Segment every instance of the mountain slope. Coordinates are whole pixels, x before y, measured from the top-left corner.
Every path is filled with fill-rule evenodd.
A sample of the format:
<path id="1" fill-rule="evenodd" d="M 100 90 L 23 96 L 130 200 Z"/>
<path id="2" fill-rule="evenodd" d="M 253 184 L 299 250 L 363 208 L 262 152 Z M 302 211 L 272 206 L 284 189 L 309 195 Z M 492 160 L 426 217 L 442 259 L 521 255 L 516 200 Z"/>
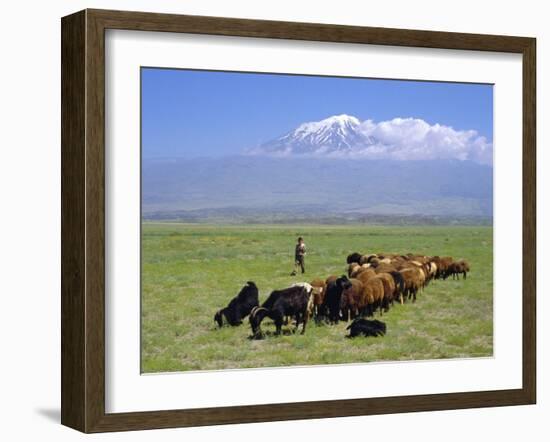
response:
<path id="1" fill-rule="evenodd" d="M 238 156 L 218 159 L 191 159 L 143 160 L 142 181 L 142 214 L 148 218 L 165 217 L 175 212 L 244 210 L 251 214 L 263 212 L 276 213 L 302 213 L 314 216 L 321 214 L 336 214 L 343 217 L 351 213 L 367 214 L 492 217 L 492 168 L 469 161 L 447 161 L 335 160 L 320 158 L 276 158 L 260 156 Z"/>

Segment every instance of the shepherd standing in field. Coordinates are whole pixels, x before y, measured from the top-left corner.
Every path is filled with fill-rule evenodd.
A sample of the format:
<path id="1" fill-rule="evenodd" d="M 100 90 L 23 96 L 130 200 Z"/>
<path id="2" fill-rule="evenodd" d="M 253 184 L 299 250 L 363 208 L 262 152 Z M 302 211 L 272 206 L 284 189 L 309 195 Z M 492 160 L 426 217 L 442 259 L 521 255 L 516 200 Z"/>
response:
<path id="1" fill-rule="evenodd" d="M 294 269 L 290 276 L 294 276 L 298 273 L 296 272 L 298 265 L 301 269 L 301 274 L 305 273 L 305 264 L 304 259 L 306 252 L 306 246 L 302 237 L 298 237 L 298 242 L 295 247 L 295 256 Z"/>

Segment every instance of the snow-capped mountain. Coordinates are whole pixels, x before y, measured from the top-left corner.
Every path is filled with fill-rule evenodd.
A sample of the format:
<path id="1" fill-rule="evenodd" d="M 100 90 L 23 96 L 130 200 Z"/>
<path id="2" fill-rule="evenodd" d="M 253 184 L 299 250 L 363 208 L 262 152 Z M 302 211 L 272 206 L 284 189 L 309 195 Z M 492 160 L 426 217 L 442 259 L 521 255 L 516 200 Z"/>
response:
<path id="1" fill-rule="evenodd" d="M 330 117 L 320 121 L 303 123 L 294 130 L 280 137 L 261 145 L 254 153 L 263 153 L 280 155 L 299 154 L 319 154 L 350 153 L 376 143 L 375 139 L 365 134 L 361 129 L 361 123 L 356 117 L 343 114 Z"/>
<path id="2" fill-rule="evenodd" d="M 275 139 L 248 151 L 249 154 L 283 157 L 306 155 L 311 156 L 339 158 L 358 158 L 374 160 L 386 159 L 391 160 L 469 160 L 481 164 L 492 165 L 493 155 L 493 143 L 474 130 L 458 130 L 442 124 L 430 124 L 419 118 L 396 118 L 386 121 L 375 122 L 371 120 L 361 121 L 353 116 L 343 114 L 329 117 L 320 121 L 309 122 L 301 124 L 295 129 Z"/>

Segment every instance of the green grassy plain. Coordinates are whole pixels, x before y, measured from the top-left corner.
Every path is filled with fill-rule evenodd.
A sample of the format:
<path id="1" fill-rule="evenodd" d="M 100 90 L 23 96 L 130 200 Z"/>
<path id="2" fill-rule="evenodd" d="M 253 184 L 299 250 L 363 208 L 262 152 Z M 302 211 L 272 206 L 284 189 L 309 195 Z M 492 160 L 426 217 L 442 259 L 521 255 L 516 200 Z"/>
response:
<path id="1" fill-rule="evenodd" d="M 142 373 L 158 372 L 351 363 L 377 361 L 415 360 L 491 356 L 493 351 L 493 281 L 493 229 L 485 226 L 429 226 L 409 227 L 384 226 L 256 225 L 228 226 L 193 224 L 144 223 L 142 233 Z M 468 259 L 472 271 L 466 280 L 434 280 L 418 297 L 418 302 L 395 306 L 381 318 L 387 325 L 387 336 L 379 338 L 345 339 L 347 322 L 332 326 L 309 323 L 305 335 L 270 336 L 263 340 L 249 340 L 250 328 L 246 319 L 242 326 L 218 329 L 213 320 L 214 312 L 228 304 L 248 279 L 254 281 L 260 289 L 260 303 L 264 301 L 272 290 L 286 287 L 293 283 L 346 272 L 345 257 L 352 251 L 367 253 L 394 252 L 449 256 Z M 298 235 L 304 236 L 308 251 L 305 276 L 291 277 L 294 241 Z M 264 332 L 274 328 L 267 320 L 261 325 Z"/>

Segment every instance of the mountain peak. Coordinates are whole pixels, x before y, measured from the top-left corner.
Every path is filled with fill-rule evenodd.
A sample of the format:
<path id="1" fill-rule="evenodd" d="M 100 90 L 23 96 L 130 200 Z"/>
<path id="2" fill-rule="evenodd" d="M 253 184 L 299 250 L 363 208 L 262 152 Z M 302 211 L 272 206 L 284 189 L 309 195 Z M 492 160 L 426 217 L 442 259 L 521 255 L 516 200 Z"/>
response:
<path id="1" fill-rule="evenodd" d="M 260 147 L 259 151 L 263 153 L 269 153 L 278 155 L 299 154 L 321 154 L 337 152 L 350 152 L 358 143 L 362 143 L 367 140 L 360 130 L 361 122 L 356 117 L 345 114 L 334 115 L 319 121 L 309 122 L 303 123 L 294 130 L 270 142 L 264 144 Z"/>
<path id="2" fill-rule="evenodd" d="M 335 124 L 333 123 L 346 124 L 352 124 L 356 125 L 360 124 L 360 120 L 355 117 L 356 116 L 352 116 L 345 114 L 341 114 L 339 115 L 334 115 L 320 121 L 320 123 Z"/>
<path id="3" fill-rule="evenodd" d="M 300 125 L 294 132 L 308 132 L 324 130 L 328 130 L 335 127 L 352 127 L 360 125 L 360 121 L 355 117 L 344 114 L 331 116 L 322 120 L 313 122 L 307 122 Z"/>

